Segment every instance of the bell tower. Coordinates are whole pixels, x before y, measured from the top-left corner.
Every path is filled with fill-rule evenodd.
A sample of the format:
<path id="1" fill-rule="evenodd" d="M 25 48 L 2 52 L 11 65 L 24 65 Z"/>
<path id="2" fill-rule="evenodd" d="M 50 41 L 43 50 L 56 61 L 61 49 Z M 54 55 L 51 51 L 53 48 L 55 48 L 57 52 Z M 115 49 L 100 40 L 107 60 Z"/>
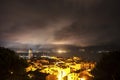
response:
<path id="1" fill-rule="evenodd" d="M 33 56 L 33 52 L 31 48 L 28 50 L 28 59 L 31 59 Z"/>

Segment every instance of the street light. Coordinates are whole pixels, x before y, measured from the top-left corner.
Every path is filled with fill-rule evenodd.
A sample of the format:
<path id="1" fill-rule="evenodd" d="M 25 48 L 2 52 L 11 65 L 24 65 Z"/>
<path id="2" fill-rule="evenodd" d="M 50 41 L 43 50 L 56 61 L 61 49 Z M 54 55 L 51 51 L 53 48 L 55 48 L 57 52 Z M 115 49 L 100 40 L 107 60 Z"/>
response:
<path id="1" fill-rule="evenodd" d="M 80 80 L 87 80 L 85 79 L 87 78 L 84 77 L 80 78 Z"/>

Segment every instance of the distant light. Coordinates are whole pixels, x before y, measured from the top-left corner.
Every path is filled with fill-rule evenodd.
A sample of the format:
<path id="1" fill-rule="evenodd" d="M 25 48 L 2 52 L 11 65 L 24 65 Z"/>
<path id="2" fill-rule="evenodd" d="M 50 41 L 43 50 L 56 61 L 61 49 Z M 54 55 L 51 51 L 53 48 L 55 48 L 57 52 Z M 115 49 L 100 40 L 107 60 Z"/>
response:
<path id="1" fill-rule="evenodd" d="M 66 53 L 68 51 L 64 50 L 57 50 L 57 52 L 61 54 L 62 53 Z"/>
<path id="2" fill-rule="evenodd" d="M 13 74 L 12 70 L 10 73 L 11 74 Z"/>

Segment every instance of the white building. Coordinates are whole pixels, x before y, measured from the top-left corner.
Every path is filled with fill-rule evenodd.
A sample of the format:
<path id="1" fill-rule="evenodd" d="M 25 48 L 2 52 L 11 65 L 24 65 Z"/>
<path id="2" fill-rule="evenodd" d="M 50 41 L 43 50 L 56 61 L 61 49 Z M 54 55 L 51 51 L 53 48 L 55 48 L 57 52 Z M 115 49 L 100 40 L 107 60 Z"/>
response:
<path id="1" fill-rule="evenodd" d="M 28 50 L 28 59 L 31 59 L 33 56 L 33 52 L 31 48 Z"/>

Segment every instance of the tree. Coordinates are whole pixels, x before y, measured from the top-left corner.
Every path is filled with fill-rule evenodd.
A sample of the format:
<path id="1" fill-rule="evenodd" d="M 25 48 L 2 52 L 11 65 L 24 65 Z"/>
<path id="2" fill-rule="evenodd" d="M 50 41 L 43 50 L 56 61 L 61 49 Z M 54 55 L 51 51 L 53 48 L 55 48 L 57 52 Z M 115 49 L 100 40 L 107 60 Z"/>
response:
<path id="1" fill-rule="evenodd" d="M 31 77 L 31 80 L 46 80 L 46 77 L 50 74 L 45 73 L 41 73 L 39 69 L 36 69 L 38 70 L 28 72 L 28 73 Z"/>
<path id="2" fill-rule="evenodd" d="M 17 56 L 15 52 L 11 50 L 6 48 L 0 47 L 0 80 L 27 80 L 28 79 L 25 69 L 27 67 L 27 63 L 26 60 L 19 58 L 19 56 Z"/>
<path id="3" fill-rule="evenodd" d="M 95 77 L 94 76 L 94 80 L 119 80 L 120 78 L 120 61 L 119 63 L 120 59 L 120 52 L 111 52 L 107 54 L 104 54 L 100 61 L 98 62 L 95 68 L 92 72 L 92 73 Z"/>

